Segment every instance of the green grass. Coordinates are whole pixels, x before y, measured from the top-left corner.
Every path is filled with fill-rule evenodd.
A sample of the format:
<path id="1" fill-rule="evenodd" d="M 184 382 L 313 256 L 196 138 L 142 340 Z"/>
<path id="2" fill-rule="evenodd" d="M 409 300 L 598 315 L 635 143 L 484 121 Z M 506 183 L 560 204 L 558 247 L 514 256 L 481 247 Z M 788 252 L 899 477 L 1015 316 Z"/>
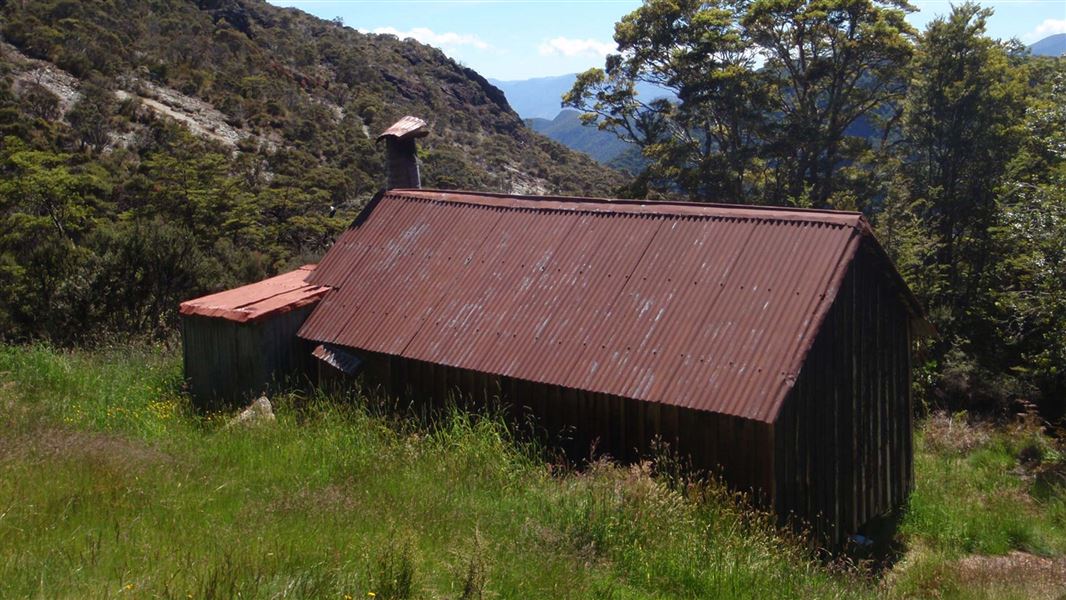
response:
<path id="1" fill-rule="evenodd" d="M 144 348 L 62 352 L 40 347 L 0 347 L 0 597 L 343 598 L 552 598 L 838 598 L 874 596 L 876 584 L 856 574 L 828 568 L 715 485 L 670 486 L 641 469 L 599 464 L 578 473 L 551 467 L 534 448 L 516 442 L 499 419 L 455 412 L 430 427 L 379 413 L 360 398 L 348 403 L 293 396 L 276 398 L 277 423 L 255 429 L 224 428 L 224 419 L 195 416 L 180 392 L 180 363 L 172 353 Z"/>
<path id="2" fill-rule="evenodd" d="M 918 484 L 910 502 L 908 516 L 901 531 L 904 535 L 918 539 L 938 550 L 963 554 L 1002 554 L 1015 549 L 1043 555 L 1062 554 L 1066 549 L 1066 532 L 1061 512 L 1062 498 L 1058 496 L 1042 503 L 1030 491 L 1015 471 L 1019 463 L 1009 439 L 1004 436 L 997 436 L 988 443 L 966 454 L 945 452 L 918 452 L 916 469 L 919 475 Z"/>
<path id="3" fill-rule="evenodd" d="M 896 567 L 895 594 L 919 597 L 938 596 L 950 598 L 1008 598 L 1055 597 L 1066 592 L 1066 563 L 1066 491 L 1061 485 L 1046 482 L 1041 473 L 1066 472 L 1061 454 L 1035 421 L 1019 422 L 1003 428 L 969 422 L 963 414 L 952 417 L 939 414 L 929 419 L 917 434 L 915 459 L 916 483 L 898 534 L 909 550 L 903 562 Z M 958 562 L 968 555 L 1006 555 L 1015 551 L 1053 558 L 1062 567 L 1031 571 L 1015 568 L 975 575 L 960 572 Z M 1023 459 L 1028 452 L 1031 458 L 1027 464 Z"/>
<path id="4" fill-rule="evenodd" d="M 916 486 L 896 536 L 906 551 L 889 572 L 873 576 L 858 568 L 821 561 L 716 484 L 668 482 L 651 474 L 648 466 L 623 467 L 602 462 L 578 472 L 551 465 L 534 446 L 516 441 L 499 418 L 454 412 L 430 425 L 381 410 L 378 400 L 290 396 L 274 398 L 277 422 L 256 429 L 227 428 L 225 416 L 197 416 L 180 390 L 180 363 L 174 353 L 146 347 L 65 352 L 42 347 L 0 347 L 0 597 L 99 598 L 373 598 L 787 598 L 907 597 L 996 598 L 1054 597 L 1066 591 L 1048 567 L 966 566 L 967 557 L 1023 551 L 1061 562 L 1066 548 L 1066 497 L 1053 478 L 1035 476 L 1062 467 L 1062 453 L 1033 425 L 997 429 L 946 417 L 931 418 L 919 431 L 916 450 Z"/>

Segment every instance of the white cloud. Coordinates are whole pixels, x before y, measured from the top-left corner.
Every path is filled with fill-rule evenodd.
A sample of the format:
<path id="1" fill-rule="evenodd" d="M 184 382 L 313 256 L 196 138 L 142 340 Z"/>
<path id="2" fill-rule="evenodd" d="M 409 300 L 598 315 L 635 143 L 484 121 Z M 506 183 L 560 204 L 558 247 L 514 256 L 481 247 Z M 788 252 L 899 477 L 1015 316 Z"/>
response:
<path id="1" fill-rule="evenodd" d="M 570 57 L 585 55 L 603 57 L 616 51 L 616 45 L 612 42 L 604 42 L 594 39 L 577 39 L 562 37 L 557 37 L 540 44 L 538 48 L 539 53 L 544 56 L 559 55 Z"/>
<path id="2" fill-rule="evenodd" d="M 489 44 L 472 34 L 462 34 L 454 32 L 444 32 L 438 33 L 428 28 L 422 27 L 416 27 L 406 31 L 401 31 L 393 27 L 379 27 L 370 32 L 377 34 L 389 34 L 394 35 L 401 39 L 412 38 L 425 44 L 441 47 L 471 46 L 481 50 L 489 49 Z"/>
<path id="3" fill-rule="evenodd" d="M 1035 42 L 1051 35 L 1062 33 L 1066 33 L 1066 19 L 1054 19 L 1050 18 L 1045 20 L 1037 26 L 1035 30 L 1029 33 L 1024 36 L 1027 42 Z"/>

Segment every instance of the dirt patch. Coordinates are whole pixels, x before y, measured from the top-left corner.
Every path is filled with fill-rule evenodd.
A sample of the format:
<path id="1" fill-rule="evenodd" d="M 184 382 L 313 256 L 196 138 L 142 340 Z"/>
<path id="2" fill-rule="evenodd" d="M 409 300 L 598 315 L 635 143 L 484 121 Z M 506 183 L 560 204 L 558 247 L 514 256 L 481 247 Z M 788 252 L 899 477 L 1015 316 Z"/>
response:
<path id="1" fill-rule="evenodd" d="M 75 76 L 47 62 L 26 56 L 14 46 L 5 42 L 0 42 L 0 54 L 9 62 L 20 68 L 13 76 L 16 88 L 30 83 L 42 86 L 58 98 L 60 111 L 64 116 L 80 98 L 79 81 Z"/>
<path id="2" fill-rule="evenodd" d="M 510 193 L 521 195 L 542 195 L 547 193 L 549 187 L 547 181 L 528 174 L 512 165 L 505 163 L 504 168 L 510 179 Z"/>
<path id="3" fill-rule="evenodd" d="M 176 90 L 134 77 L 127 77 L 124 81 L 130 89 L 119 89 L 114 92 L 116 99 L 121 101 L 136 97 L 145 108 L 158 115 L 179 122 L 195 135 L 215 141 L 234 149 L 242 141 L 250 139 L 270 151 L 275 150 L 281 141 L 279 136 L 261 137 L 243 128 L 233 126 L 228 123 L 226 115 L 207 102 L 181 93 Z M 11 44 L 0 42 L 0 55 L 17 67 L 13 77 L 16 87 L 31 84 L 40 85 L 58 97 L 60 114 L 64 118 L 81 97 L 81 81 L 75 76 L 47 62 L 29 57 Z M 112 134 L 112 146 L 129 146 L 135 136 L 127 131 L 123 134 Z"/>
<path id="4" fill-rule="evenodd" d="M 45 428 L 16 434 L 0 433 L 0 463 L 22 460 L 35 461 L 74 460 L 106 464 L 122 470 L 132 469 L 137 470 L 151 466 L 174 462 L 171 456 L 146 444 L 111 434 L 85 432 L 55 428 Z"/>
<path id="5" fill-rule="evenodd" d="M 1003 589 L 1030 598 L 1060 598 L 1066 595 L 1066 557 L 1050 558 L 1042 557 L 1027 553 L 1015 551 L 1003 556 L 986 556 L 976 555 L 963 558 L 956 563 L 956 568 L 960 581 L 980 587 Z"/>

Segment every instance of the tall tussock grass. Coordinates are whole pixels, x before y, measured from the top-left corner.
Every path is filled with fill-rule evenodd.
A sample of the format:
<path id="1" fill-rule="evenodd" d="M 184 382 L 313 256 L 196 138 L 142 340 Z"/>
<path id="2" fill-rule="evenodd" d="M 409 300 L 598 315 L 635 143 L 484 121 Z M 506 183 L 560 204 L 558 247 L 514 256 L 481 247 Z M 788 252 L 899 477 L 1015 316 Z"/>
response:
<path id="1" fill-rule="evenodd" d="M 198 415 L 181 391 L 180 365 L 173 354 L 153 346 L 68 352 L 42 347 L 1 347 L 0 352 L 0 402 L 4 408 L 0 452 L 0 597 L 344 598 L 719 597 L 846 597 L 864 593 L 845 576 L 832 574 L 716 484 L 653 475 L 654 462 L 625 468 L 602 459 L 580 469 L 551 462 L 548 448 L 509 426 L 495 408 L 473 413 L 453 408 L 431 416 L 370 393 L 356 392 L 344 397 L 297 393 L 272 398 L 278 421 L 259 428 L 226 428 L 227 415 Z"/>

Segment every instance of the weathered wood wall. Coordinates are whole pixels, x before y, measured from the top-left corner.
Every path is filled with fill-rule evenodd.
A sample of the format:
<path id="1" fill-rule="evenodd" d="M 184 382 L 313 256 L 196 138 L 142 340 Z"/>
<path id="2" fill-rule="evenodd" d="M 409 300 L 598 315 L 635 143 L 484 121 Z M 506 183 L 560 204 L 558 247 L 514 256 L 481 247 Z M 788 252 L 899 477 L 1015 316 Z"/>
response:
<path id="1" fill-rule="evenodd" d="M 225 319 L 191 315 L 182 315 L 184 375 L 194 402 L 203 409 L 216 409 L 241 403 L 256 395 L 270 390 L 288 378 L 306 378 L 312 366 L 309 343 L 296 337 L 296 332 L 313 309 L 312 305 L 247 323 L 239 323 Z"/>
<path id="2" fill-rule="evenodd" d="M 496 405 L 507 408 L 507 416 L 514 422 L 522 425 L 533 422 L 548 439 L 574 459 L 589 458 L 592 452 L 630 462 L 656 455 L 656 443 L 665 443 L 668 450 L 691 461 L 692 468 L 718 473 L 737 489 L 758 492 L 759 500 L 766 501 L 773 484 L 771 427 L 764 423 L 722 415 L 498 376 L 392 356 L 362 353 L 366 363 L 364 383 L 379 387 L 387 394 L 439 407 L 450 400 L 469 407 Z M 321 370 L 337 371 L 328 366 Z"/>
<path id="3" fill-rule="evenodd" d="M 870 520 L 901 506 L 912 486 L 913 478 L 910 320 L 893 287 L 872 263 L 875 259 L 862 250 L 846 275 L 837 297 L 774 426 L 776 496 L 775 509 L 779 515 L 796 515 L 811 523 L 815 531 L 835 543 Z"/>

